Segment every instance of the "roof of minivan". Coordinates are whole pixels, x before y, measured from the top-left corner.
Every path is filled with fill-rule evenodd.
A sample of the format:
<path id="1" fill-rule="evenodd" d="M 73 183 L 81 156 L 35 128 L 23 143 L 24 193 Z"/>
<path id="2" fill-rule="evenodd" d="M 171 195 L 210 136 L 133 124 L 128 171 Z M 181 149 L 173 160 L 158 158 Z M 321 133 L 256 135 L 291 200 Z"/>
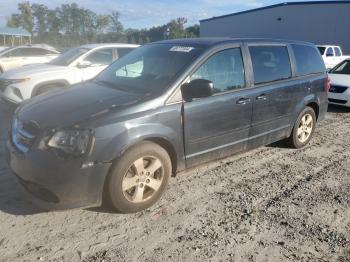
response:
<path id="1" fill-rule="evenodd" d="M 209 47 L 221 44 L 225 44 L 242 42 L 249 43 L 255 42 L 262 43 L 292 43 L 299 44 L 314 45 L 312 44 L 307 42 L 294 40 L 286 40 L 274 39 L 252 38 L 240 38 L 218 37 L 207 37 L 205 38 L 191 38 L 181 39 L 165 40 L 157 42 L 156 43 L 178 44 L 193 45 L 200 45 Z"/>

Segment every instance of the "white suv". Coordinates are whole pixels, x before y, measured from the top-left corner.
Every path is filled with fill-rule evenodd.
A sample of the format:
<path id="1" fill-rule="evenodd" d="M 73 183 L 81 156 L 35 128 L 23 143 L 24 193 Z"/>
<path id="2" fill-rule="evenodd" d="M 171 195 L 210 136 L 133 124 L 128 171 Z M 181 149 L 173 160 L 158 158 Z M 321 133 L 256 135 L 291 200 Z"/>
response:
<path id="1" fill-rule="evenodd" d="M 89 80 L 93 78 L 114 61 L 119 58 L 138 47 L 137 45 L 123 44 L 92 44 L 85 45 L 69 50 L 47 64 L 29 65 L 15 70 L 11 70 L 0 75 L 0 95 L 4 99 L 12 103 L 18 104 L 25 100 L 41 94 L 64 89 L 69 87 L 70 85 Z"/>
<path id="2" fill-rule="evenodd" d="M 8 70 L 18 68 L 24 65 L 40 63 L 45 63 L 49 62 L 60 54 L 57 50 L 50 46 L 46 45 L 38 44 L 39 45 L 22 46 L 12 47 L 4 49 L 0 51 L 0 73 L 4 72 Z"/>

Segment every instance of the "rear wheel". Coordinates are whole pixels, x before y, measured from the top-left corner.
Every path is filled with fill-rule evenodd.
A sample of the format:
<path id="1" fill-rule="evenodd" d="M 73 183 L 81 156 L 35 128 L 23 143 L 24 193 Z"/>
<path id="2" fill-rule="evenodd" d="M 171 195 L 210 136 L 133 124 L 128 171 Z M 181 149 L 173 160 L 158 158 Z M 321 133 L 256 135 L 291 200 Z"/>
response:
<path id="1" fill-rule="evenodd" d="M 314 111 L 311 107 L 306 107 L 300 114 L 293 128 L 292 134 L 291 135 L 287 140 L 288 144 L 292 147 L 297 148 L 301 148 L 308 144 L 312 137 L 316 124 L 316 115 Z"/>
<path id="2" fill-rule="evenodd" d="M 107 181 L 107 196 L 109 201 L 113 208 L 122 213 L 131 213 L 143 210 L 153 205 L 162 195 L 166 188 L 171 171 L 172 170 L 170 157 L 169 156 L 165 149 L 154 143 L 146 141 L 133 147 L 124 154 L 116 163 L 113 167 Z"/>

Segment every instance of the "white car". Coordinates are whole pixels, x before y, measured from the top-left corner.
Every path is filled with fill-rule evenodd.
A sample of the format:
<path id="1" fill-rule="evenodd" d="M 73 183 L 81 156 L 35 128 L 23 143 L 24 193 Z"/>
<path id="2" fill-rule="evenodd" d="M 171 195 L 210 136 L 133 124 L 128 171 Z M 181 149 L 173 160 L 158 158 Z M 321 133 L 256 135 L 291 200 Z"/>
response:
<path id="1" fill-rule="evenodd" d="M 18 104 L 25 100 L 41 94 L 64 89 L 74 84 L 92 79 L 114 61 L 138 47 L 138 45 L 122 44 L 92 44 L 85 45 L 69 50 L 47 64 L 32 65 L 24 66 L 16 70 L 11 70 L 0 75 L 0 96 L 11 103 Z"/>
<path id="2" fill-rule="evenodd" d="M 7 46 L 0 46 L 0 51 L 4 50 L 8 48 Z"/>
<path id="3" fill-rule="evenodd" d="M 342 49 L 338 46 L 326 45 L 319 45 L 317 46 L 320 52 L 325 63 L 327 69 L 331 69 L 338 64 L 346 59 L 350 58 L 350 56 L 347 56 L 343 55 Z"/>
<path id="4" fill-rule="evenodd" d="M 45 63 L 49 62 L 60 54 L 57 50 L 50 46 L 46 45 L 31 45 L 29 46 L 20 46 L 7 48 L 0 51 L 0 73 L 13 69 L 18 68 L 24 65 L 40 63 Z"/>
<path id="5" fill-rule="evenodd" d="M 329 103 L 334 104 L 350 107 L 350 59 L 347 59 L 342 62 L 335 67 L 329 72 L 329 76 L 331 81 L 331 85 L 329 95 Z"/>

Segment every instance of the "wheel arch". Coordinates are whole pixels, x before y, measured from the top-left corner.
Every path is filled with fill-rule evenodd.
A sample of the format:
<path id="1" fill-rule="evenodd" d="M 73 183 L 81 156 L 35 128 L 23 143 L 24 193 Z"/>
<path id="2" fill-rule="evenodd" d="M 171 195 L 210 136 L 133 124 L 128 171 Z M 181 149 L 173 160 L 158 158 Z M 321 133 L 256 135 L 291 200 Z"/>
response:
<path id="1" fill-rule="evenodd" d="M 144 137 L 136 140 L 129 144 L 125 147 L 123 149 L 118 155 L 118 156 L 113 159 L 112 162 L 117 161 L 119 157 L 123 155 L 126 151 L 134 147 L 135 147 L 142 142 L 148 141 L 156 144 L 164 149 L 168 154 L 170 158 L 172 166 L 172 174 L 175 175 L 177 171 L 178 162 L 178 158 L 175 147 L 170 141 L 170 140 L 164 137 L 160 136 L 150 136 L 148 137 Z"/>
<path id="2" fill-rule="evenodd" d="M 317 121 L 319 114 L 319 107 L 320 103 L 318 97 L 315 96 L 317 95 L 311 94 L 307 96 L 304 99 L 299 102 L 292 116 L 291 121 L 290 129 L 288 133 L 290 135 L 293 129 L 294 124 L 297 120 L 301 112 L 307 107 L 311 107 L 315 112 L 316 117 L 316 121 Z"/>
<path id="3" fill-rule="evenodd" d="M 54 85 L 56 84 L 64 88 L 66 88 L 71 85 L 70 84 L 66 79 L 60 79 L 56 80 L 53 80 L 41 82 L 35 85 L 32 91 L 31 97 L 35 97 L 39 90 L 45 86 L 50 85 Z"/>
<path id="4" fill-rule="evenodd" d="M 145 141 L 149 141 L 154 143 L 165 149 L 169 156 L 171 160 L 172 166 L 172 174 L 175 175 L 177 171 L 177 165 L 178 161 L 176 152 L 175 148 L 172 144 L 171 142 L 164 138 L 160 137 L 148 137 L 150 138 L 146 138 L 139 142 Z"/>
<path id="5" fill-rule="evenodd" d="M 159 136 L 152 136 L 148 137 L 145 137 L 135 141 L 131 143 L 120 152 L 117 157 L 113 158 L 110 162 L 111 162 L 111 165 L 107 174 L 104 180 L 101 197 L 103 203 L 107 200 L 106 196 L 108 183 L 109 180 L 111 175 L 111 171 L 118 160 L 126 151 L 134 147 L 135 147 L 141 143 L 147 141 L 154 143 L 163 148 L 168 154 L 170 158 L 172 166 L 172 174 L 170 174 L 174 177 L 176 173 L 177 169 L 178 161 L 178 157 L 176 153 L 176 150 L 173 144 L 167 139 L 163 137 Z"/>
<path id="6" fill-rule="evenodd" d="M 316 121 L 318 120 L 319 114 L 319 104 L 315 102 L 311 102 L 309 103 L 305 106 L 310 107 L 314 110 L 316 117 Z"/>

